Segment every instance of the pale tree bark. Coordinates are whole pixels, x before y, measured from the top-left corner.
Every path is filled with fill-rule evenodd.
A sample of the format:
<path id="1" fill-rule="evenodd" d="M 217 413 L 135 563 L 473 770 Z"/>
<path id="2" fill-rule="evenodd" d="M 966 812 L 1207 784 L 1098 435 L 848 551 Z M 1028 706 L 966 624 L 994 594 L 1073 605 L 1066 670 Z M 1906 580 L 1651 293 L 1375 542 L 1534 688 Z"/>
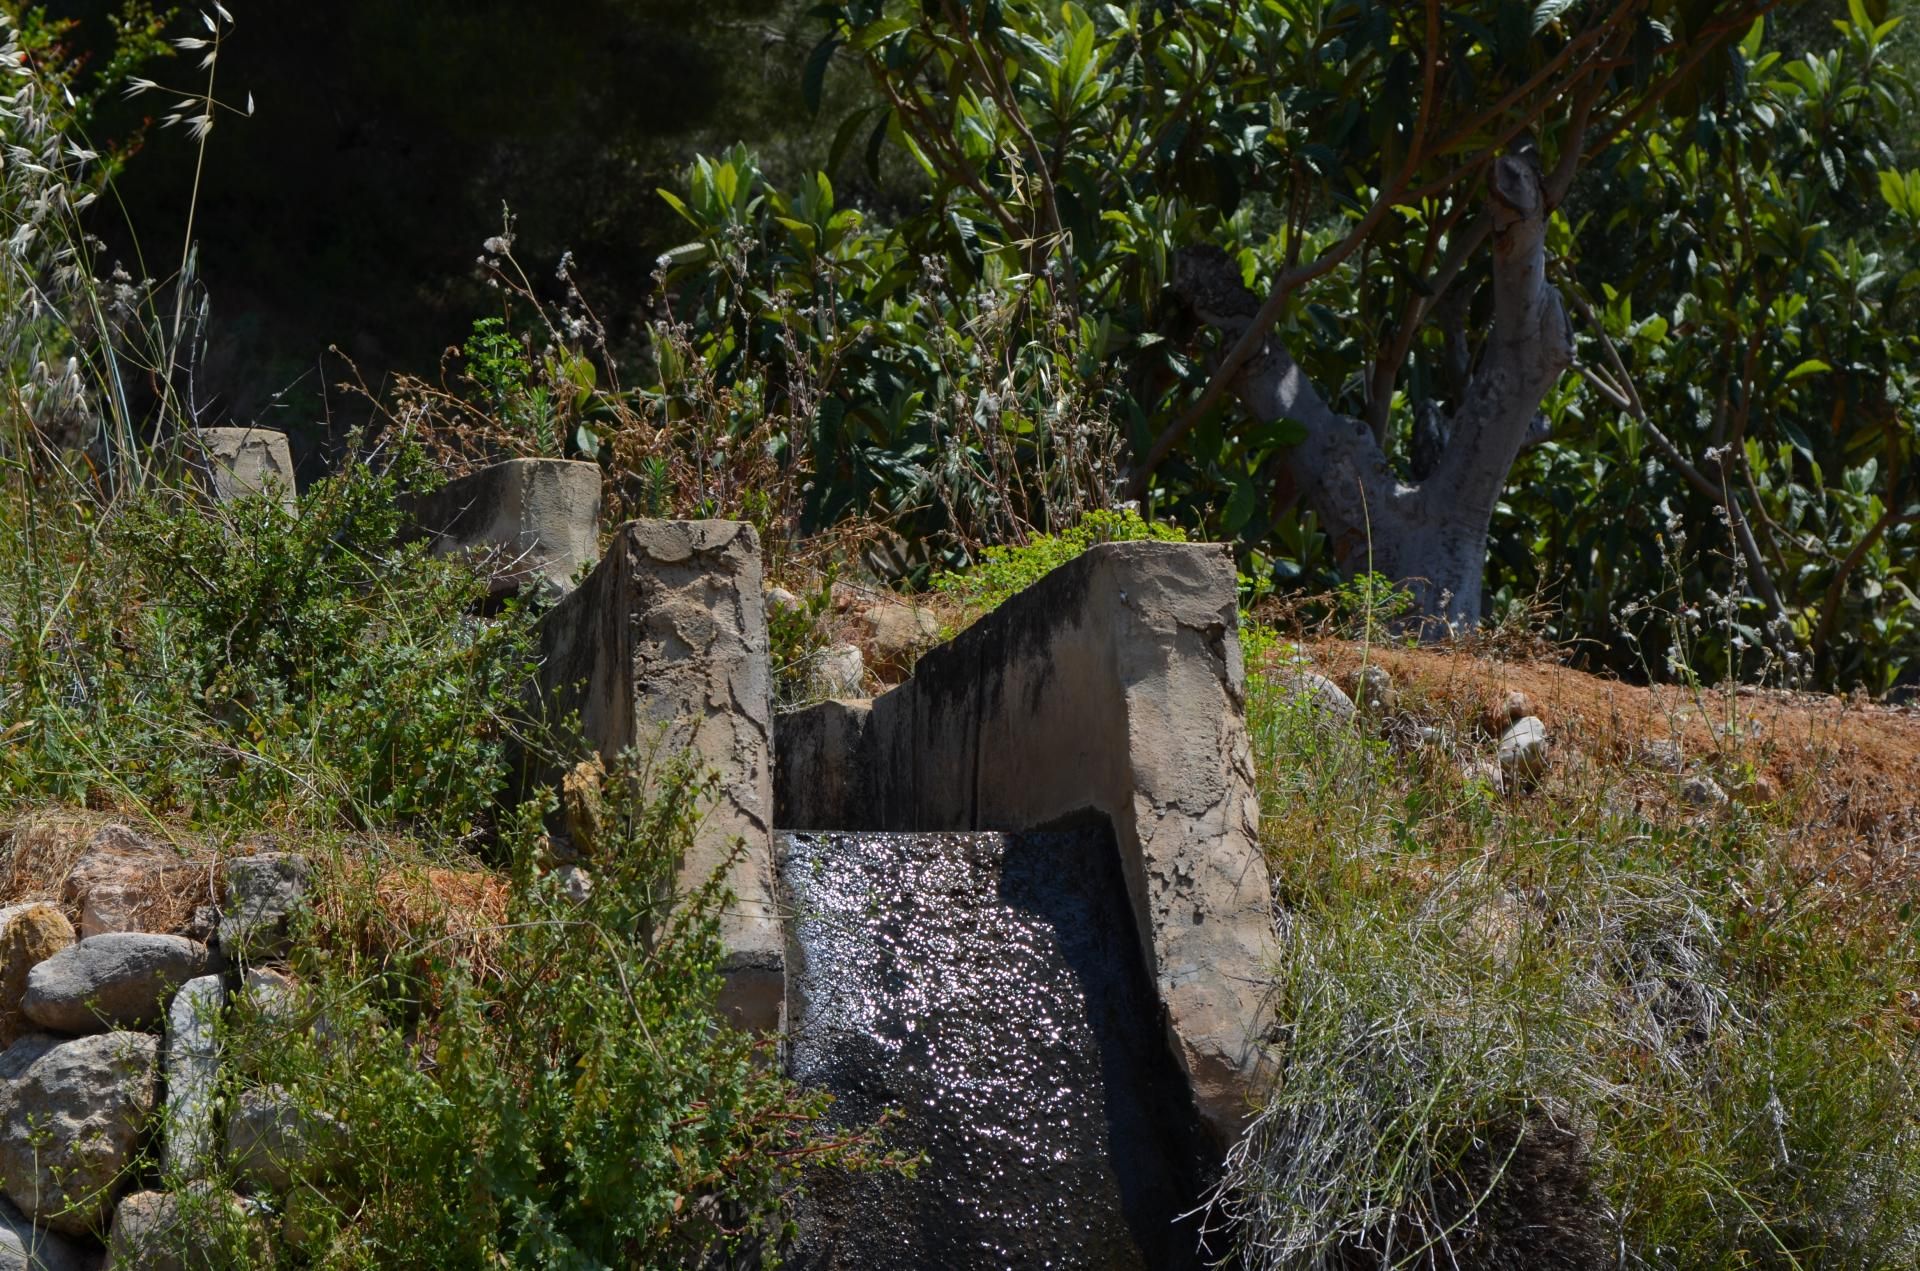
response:
<path id="1" fill-rule="evenodd" d="M 1337 565 L 1347 577 L 1372 570 L 1407 586 L 1416 599 L 1423 632 L 1432 637 L 1479 621 L 1490 518 L 1516 457 L 1543 434 L 1542 400 L 1572 363 L 1572 335 L 1559 293 L 1546 279 L 1545 236 L 1549 200 L 1538 167 L 1526 157 L 1508 156 L 1494 161 L 1487 173 L 1493 319 L 1471 376 L 1451 417 L 1430 412 L 1423 422 L 1422 478 L 1416 481 L 1398 475 L 1365 421 L 1335 413 L 1272 334 L 1241 370 L 1233 385 L 1246 409 L 1259 420 L 1293 419 L 1306 428 L 1306 439 L 1286 455 L 1292 481 L 1329 536 Z M 1201 319 L 1219 328 L 1230 343 L 1256 322 L 1258 304 L 1222 252 L 1193 248 L 1179 258 L 1174 286 Z"/>

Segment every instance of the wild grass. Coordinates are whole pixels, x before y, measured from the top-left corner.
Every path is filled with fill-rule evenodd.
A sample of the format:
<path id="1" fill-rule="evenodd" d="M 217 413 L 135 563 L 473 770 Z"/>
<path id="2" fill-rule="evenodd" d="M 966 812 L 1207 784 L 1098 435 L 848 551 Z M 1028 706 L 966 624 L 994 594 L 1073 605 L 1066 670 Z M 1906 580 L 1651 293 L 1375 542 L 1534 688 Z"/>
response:
<path id="1" fill-rule="evenodd" d="M 1920 1090 L 1915 1089 L 1909 988 L 1920 957 L 1908 912 L 1887 897 L 1829 889 L 1790 863 L 1793 815 L 1729 805 L 1704 813 L 1634 799 L 1634 771 L 1564 753 L 1534 792 L 1503 796 L 1462 774 L 1473 726 L 1444 701 L 1402 701 L 1401 710 L 1455 740 L 1414 745 L 1417 730 L 1378 720 L 1341 728 L 1314 714 L 1285 687 L 1285 644 L 1257 630 L 1250 642 L 1249 716 L 1262 780 L 1264 828 L 1281 916 L 1280 1082 L 1246 1138 L 1234 1148 L 1212 1211 L 1250 1267 L 1901 1267 L 1920 1260 Z"/>

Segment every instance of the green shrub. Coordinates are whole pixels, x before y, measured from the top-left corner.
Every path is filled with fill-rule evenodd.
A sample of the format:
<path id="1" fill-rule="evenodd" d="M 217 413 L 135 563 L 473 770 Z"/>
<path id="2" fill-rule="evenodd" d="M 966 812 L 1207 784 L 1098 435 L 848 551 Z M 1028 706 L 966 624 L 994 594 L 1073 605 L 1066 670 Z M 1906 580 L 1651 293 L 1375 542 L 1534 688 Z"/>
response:
<path id="1" fill-rule="evenodd" d="M 97 505 L 85 489 L 30 489 L 26 480 L 9 483 L 0 525 L 5 561 L 0 567 L 0 730 L 12 743 L 0 752 L 0 787 L 19 797 L 108 797 L 220 820 L 287 814 L 306 823 L 411 824 L 455 835 L 475 830 L 504 783 L 506 737 L 531 660 L 530 616 L 516 605 L 485 622 L 469 616 L 484 587 L 471 568 L 401 541 L 403 495 L 434 480 L 416 451 L 402 448 L 382 468 L 359 462 L 311 486 L 291 516 L 271 493 L 215 507 L 180 489 L 156 485 L 124 505 Z"/>
<path id="2" fill-rule="evenodd" d="M 363 899 L 378 892 L 380 863 L 369 862 L 335 881 L 346 908 L 308 932 L 293 959 L 303 989 L 298 1010 L 243 1013 L 228 1042 L 246 1082 L 280 1087 L 313 1125 L 331 1117 L 346 1127 L 347 1149 L 301 1176 L 285 1204 L 299 1211 L 300 1245 L 280 1252 L 328 1267 L 675 1267 L 708 1265 L 707 1256 L 772 1258 L 801 1165 L 866 1169 L 883 1164 L 870 1133 L 827 1131 L 818 1120 L 827 1098 L 796 1090 L 764 1043 L 714 1021 L 719 914 L 731 900 L 717 875 L 691 896 L 673 896 L 674 871 L 715 783 L 676 763 L 655 774 L 624 763 L 608 779 L 589 895 L 570 900 L 555 875 L 540 876 L 541 808 L 524 807 L 511 833 L 516 875 L 501 937 L 464 943 L 436 933 L 433 923 L 395 934 L 390 917 Z"/>
<path id="3" fill-rule="evenodd" d="M 1074 559 L 1099 543 L 1134 541 L 1185 541 L 1185 533 L 1176 527 L 1145 521 L 1136 511 L 1093 510 L 1086 513 L 1072 526 L 1058 535 L 1037 534 L 1023 544 L 986 547 L 977 563 L 965 571 L 940 573 L 932 581 L 933 589 L 966 607 L 975 617 L 995 608 L 1054 569 Z"/>

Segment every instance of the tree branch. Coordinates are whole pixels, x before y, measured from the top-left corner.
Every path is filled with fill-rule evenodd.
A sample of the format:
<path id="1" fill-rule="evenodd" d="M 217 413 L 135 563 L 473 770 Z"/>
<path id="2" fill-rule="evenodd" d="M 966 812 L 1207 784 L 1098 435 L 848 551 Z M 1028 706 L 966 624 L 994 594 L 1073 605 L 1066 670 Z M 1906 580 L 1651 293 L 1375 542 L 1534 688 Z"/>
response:
<path id="1" fill-rule="evenodd" d="M 1458 517 L 1476 519 L 1489 514 L 1526 439 L 1545 394 L 1571 363 L 1571 331 L 1557 290 L 1546 281 L 1545 233 L 1548 211 L 1541 175 L 1531 160 L 1504 155 L 1490 169 L 1488 187 L 1492 231 L 1494 322 L 1477 372 L 1454 416 L 1453 436 L 1434 476 L 1422 485 L 1427 500 L 1448 500 Z"/>
<path id="2" fill-rule="evenodd" d="M 1264 340 L 1259 353 L 1234 381 L 1250 415 L 1264 421 L 1291 419 L 1305 427 L 1306 438 L 1287 452 L 1286 464 L 1305 502 L 1316 511 L 1343 565 L 1363 558 L 1368 537 L 1384 541 L 1395 531 L 1406 494 L 1364 422 L 1335 413 L 1288 353 L 1271 340 Z M 1176 258 L 1174 289 L 1200 318 L 1229 336 L 1263 332 L 1261 305 L 1241 282 L 1237 265 L 1219 248 L 1205 246 L 1183 249 Z"/>

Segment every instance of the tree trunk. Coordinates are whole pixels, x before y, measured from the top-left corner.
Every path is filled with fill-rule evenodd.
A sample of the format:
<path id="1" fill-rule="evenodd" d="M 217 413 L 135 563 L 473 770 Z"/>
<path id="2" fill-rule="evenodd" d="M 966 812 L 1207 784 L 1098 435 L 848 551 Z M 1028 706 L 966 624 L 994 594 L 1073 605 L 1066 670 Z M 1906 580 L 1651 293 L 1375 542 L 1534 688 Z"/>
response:
<path id="1" fill-rule="evenodd" d="M 1396 473 L 1365 421 L 1336 414 L 1275 339 L 1244 367 L 1235 386 L 1245 407 L 1260 420 L 1293 419 L 1306 427 L 1306 438 L 1286 458 L 1295 484 L 1328 533 L 1338 567 L 1348 578 L 1371 569 L 1408 588 L 1416 599 L 1420 633 L 1433 639 L 1480 621 L 1487 535 L 1494 507 L 1519 452 L 1542 435 L 1539 403 L 1571 362 L 1571 333 L 1558 292 L 1546 282 L 1544 241 L 1547 213 L 1539 170 L 1527 159 L 1509 156 L 1495 161 L 1489 173 L 1494 319 L 1476 369 L 1451 419 L 1433 422 L 1426 444 L 1438 453 L 1423 456 L 1424 479 L 1410 482 Z M 1222 252 L 1191 248 L 1178 259 L 1175 286 L 1199 316 L 1233 339 L 1246 330 L 1259 306 Z"/>

